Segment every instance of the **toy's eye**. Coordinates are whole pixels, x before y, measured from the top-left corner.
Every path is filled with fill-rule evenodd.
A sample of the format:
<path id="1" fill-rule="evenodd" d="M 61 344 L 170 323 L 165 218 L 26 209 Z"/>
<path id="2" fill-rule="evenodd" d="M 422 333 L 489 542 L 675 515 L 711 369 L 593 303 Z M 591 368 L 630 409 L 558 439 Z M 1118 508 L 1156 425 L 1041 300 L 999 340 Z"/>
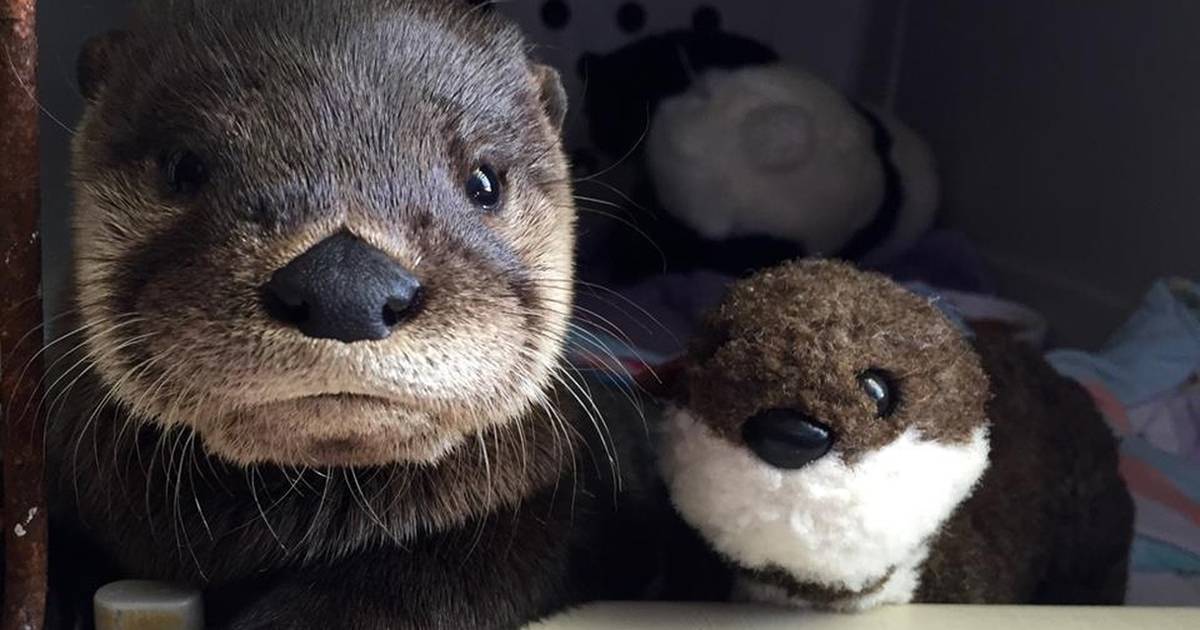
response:
<path id="1" fill-rule="evenodd" d="M 872 368 L 861 373 L 858 377 L 858 381 L 865 394 L 872 400 L 876 407 L 877 417 L 882 418 L 890 417 L 894 412 L 899 402 L 899 392 L 895 385 L 894 379 L 890 374 L 883 370 Z"/>
<path id="2" fill-rule="evenodd" d="M 469 199 L 478 207 L 485 210 L 495 210 L 503 200 L 502 184 L 494 169 L 488 165 L 482 164 L 473 171 L 467 180 L 465 189 Z"/>
<path id="3" fill-rule="evenodd" d="M 160 166 L 164 180 L 169 190 L 174 193 L 187 195 L 196 193 L 208 180 L 209 176 L 208 167 L 202 158 L 193 152 L 184 150 L 168 154 L 160 160 Z"/>

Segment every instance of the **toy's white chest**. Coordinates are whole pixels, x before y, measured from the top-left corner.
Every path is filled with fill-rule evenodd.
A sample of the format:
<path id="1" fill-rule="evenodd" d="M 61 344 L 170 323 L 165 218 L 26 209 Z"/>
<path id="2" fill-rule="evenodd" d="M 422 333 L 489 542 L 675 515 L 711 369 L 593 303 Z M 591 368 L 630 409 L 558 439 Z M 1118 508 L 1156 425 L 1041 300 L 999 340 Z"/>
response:
<path id="1" fill-rule="evenodd" d="M 864 595 L 846 606 L 854 609 L 910 600 L 918 585 L 919 570 L 928 553 L 928 544 L 951 513 L 969 494 L 987 466 L 987 430 L 981 427 L 969 442 L 945 444 L 924 439 L 911 429 L 889 444 L 848 465 L 839 457 L 827 457 L 794 471 L 780 471 L 757 459 L 750 451 L 717 436 L 685 410 L 675 410 L 668 423 L 668 446 L 662 456 L 663 471 L 678 510 L 724 557 L 747 571 L 780 571 L 799 584 L 818 585 L 831 592 L 847 591 Z M 769 594 L 770 588 L 756 583 L 746 594 L 759 601 Z M 890 573 L 882 586 L 877 582 Z"/>
<path id="2" fill-rule="evenodd" d="M 912 559 L 893 569 L 881 585 L 861 594 L 833 601 L 814 601 L 790 595 L 785 588 L 742 575 L 735 581 L 733 599 L 737 601 L 762 602 L 791 607 L 831 609 L 849 612 L 861 611 L 882 605 L 912 603 L 920 583 L 921 569 L 928 552 L 927 547 L 922 546 Z"/>

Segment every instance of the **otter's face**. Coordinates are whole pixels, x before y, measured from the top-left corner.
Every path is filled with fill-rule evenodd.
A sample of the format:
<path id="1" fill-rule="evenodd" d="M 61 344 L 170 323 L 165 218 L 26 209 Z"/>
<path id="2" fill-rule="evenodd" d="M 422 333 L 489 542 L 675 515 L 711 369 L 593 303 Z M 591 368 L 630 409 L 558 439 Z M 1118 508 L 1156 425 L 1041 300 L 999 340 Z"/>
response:
<path id="1" fill-rule="evenodd" d="M 711 321 L 706 336 L 691 357 L 684 400 L 672 416 L 663 467 L 679 511 L 725 555 L 748 570 L 783 569 L 797 579 L 849 594 L 880 587 L 897 570 L 920 559 L 923 546 L 977 482 L 986 465 L 986 380 L 976 356 L 959 331 L 926 301 L 881 277 L 835 263 L 807 263 L 778 268 L 739 285 Z"/>
<path id="2" fill-rule="evenodd" d="M 396 1 L 339 6 L 335 3 L 237 2 L 143 24 L 132 33 L 93 44 L 80 63 L 89 106 L 75 144 L 77 292 L 90 358 L 115 399 L 146 421 L 194 429 L 211 452 L 231 462 L 303 465 L 373 465 L 399 461 L 434 461 L 471 433 L 512 420 L 537 403 L 557 367 L 571 300 L 574 211 L 558 134 L 563 102 L 556 74 L 528 61 L 518 34 L 489 15 L 446 3 Z"/>

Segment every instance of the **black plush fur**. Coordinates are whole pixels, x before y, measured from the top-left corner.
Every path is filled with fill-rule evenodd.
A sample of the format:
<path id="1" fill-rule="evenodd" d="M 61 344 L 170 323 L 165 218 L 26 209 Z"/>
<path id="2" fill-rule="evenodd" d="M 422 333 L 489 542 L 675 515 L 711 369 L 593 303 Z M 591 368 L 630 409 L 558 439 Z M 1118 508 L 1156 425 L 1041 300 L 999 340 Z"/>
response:
<path id="1" fill-rule="evenodd" d="M 974 345 L 990 381 L 992 396 L 987 409 L 990 425 L 990 465 L 976 489 L 944 526 L 925 563 L 916 601 L 939 603 L 1027 603 L 1069 605 L 1117 605 L 1124 601 L 1133 528 L 1133 502 L 1119 474 L 1117 442 L 1084 389 L 1055 372 L 1038 354 L 1024 344 L 998 334 L 981 334 Z"/>

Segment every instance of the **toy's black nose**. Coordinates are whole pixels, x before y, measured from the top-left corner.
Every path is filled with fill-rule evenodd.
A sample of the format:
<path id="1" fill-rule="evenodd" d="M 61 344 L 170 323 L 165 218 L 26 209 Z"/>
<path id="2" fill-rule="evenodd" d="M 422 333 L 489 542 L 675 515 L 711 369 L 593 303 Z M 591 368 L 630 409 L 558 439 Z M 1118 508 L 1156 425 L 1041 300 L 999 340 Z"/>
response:
<path id="1" fill-rule="evenodd" d="M 757 414 L 748 419 L 743 426 L 742 435 L 747 446 L 765 462 L 777 468 L 790 470 L 800 468 L 826 454 L 834 444 L 835 436 L 829 428 L 800 411 L 791 409 L 772 409 Z"/>
<path id="2" fill-rule="evenodd" d="M 262 291 L 264 306 L 274 319 L 295 327 L 307 336 L 320 339 L 332 339 L 348 343 L 387 338 L 396 327 L 415 313 L 419 306 L 421 285 L 412 273 L 389 255 L 348 233 L 343 232 L 322 241 L 275 272 Z"/>

